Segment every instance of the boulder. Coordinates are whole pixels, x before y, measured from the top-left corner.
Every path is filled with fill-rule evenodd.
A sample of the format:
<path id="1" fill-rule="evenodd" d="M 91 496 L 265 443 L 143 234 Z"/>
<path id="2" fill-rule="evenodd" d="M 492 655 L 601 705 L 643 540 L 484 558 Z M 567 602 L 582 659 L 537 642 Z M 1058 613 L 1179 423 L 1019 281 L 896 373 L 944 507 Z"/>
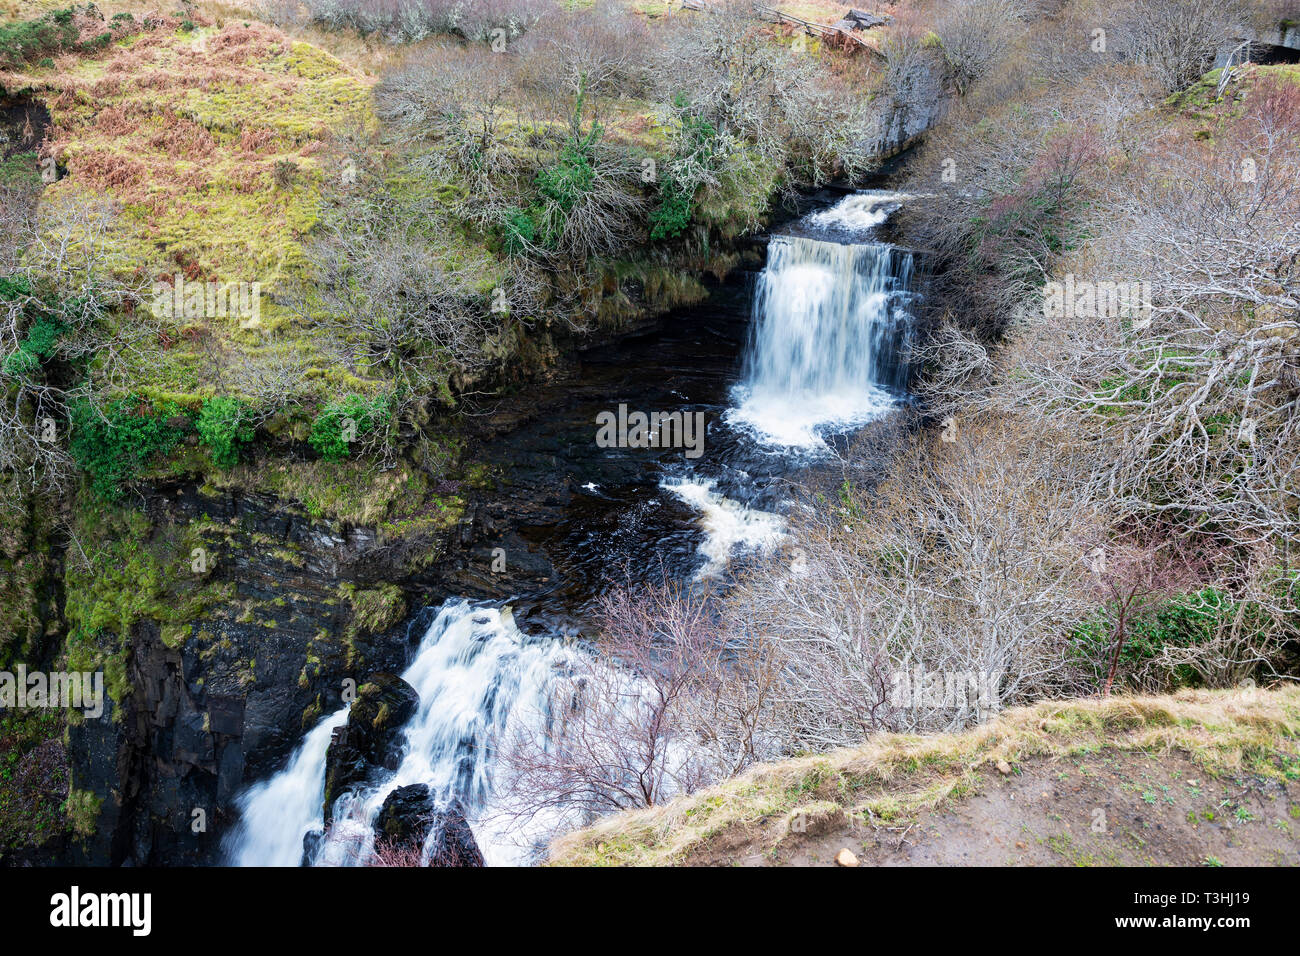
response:
<path id="1" fill-rule="evenodd" d="M 398 788 L 386 798 L 374 823 L 375 840 L 397 850 L 421 849 L 432 834 L 428 865 L 434 867 L 483 867 L 485 863 L 460 801 L 453 799 L 447 806 L 439 808 L 428 786 L 419 783 Z"/>
<path id="2" fill-rule="evenodd" d="M 338 797 L 349 790 L 368 783 L 379 770 L 396 770 L 400 761 L 402 740 L 401 729 L 418 710 L 419 698 L 415 689 L 394 674 L 378 673 L 370 676 L 359 689 L 350 709 L 347 722 L 334 730 L 327 753 L 324 798 L 324 818 L 331 820 L 333 806 Z"/>
<path id="3" fill-rule="evenodd" d="M 485 863 L 459 801 L 453 800 L 451 804 L 439 812 L 434 825 L 435 829 L 428 865 L 432 867 L 483 867 Z"/>
<path id="4" fill-rule="evenodd" d="M 845 16 L 845 20 L 854 22 L 857 29 L 867 30 L 889 23 L 891 18 L 887 15 L 876 15 L 857 9 L 850 9 Z"/>
<path id="5" fill-rule="evenodd" d="M 324 842 L 324 831 L 319 829 L 314 829 L 304 833 L 303 844 L 303 852 L 300 866 L 309 867 L 313 865 L 321 847 Z"/>
<path id="6" fill-rule="evenodd" d="M 398 846 L 413 846 L 422 847 L 437 818 L 438 812 L 433 796 L 426 784 L 415 784 L 397 788 L 385 799 L 374 825 L 376 841 Z"/>

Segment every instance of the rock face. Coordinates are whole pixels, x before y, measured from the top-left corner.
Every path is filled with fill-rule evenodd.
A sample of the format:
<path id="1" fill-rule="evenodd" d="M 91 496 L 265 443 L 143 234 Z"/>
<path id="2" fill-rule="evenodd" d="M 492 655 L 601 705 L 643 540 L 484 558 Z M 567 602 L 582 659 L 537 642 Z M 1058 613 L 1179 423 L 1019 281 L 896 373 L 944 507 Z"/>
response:
<path id="1" fill-rule="evenodd" d="M 379 770 L 395 771 L 400 761 L 403 727 L 419 708 L 418 693 L 401 678 L 389 673 L 378 673 L 370 676 L 357 690 L 357 697 L 351 706 L 347 722 L 334 730 L 327 754 L 324 799 L 324 818 L 331 820 L 333 806 L 338 797 L 353 788 L 371 781 Z"/>
<path id="2" fill-rule="evenodd" d="M 388 556 L 367 529 L 314 520 L 272 499 L 237 492 L 213 497 L 188 484 L 154 489 L 144 506 L 155 529 L 203 519 L 219 531 L 215 576 L 233 588 L 231 602 L 192 624 L 180 641 L 148 620 L 132 626 L 125 672 L 131 691 L 102 718 L 69 727 L 72 787 L 95 797 L 99 807 L 91 835 L 73 842 L 65 862 L 101 865 L 198 865 L 219 862 L 223 831 L 236 817 L 234 796 L 251 781 L 277 771 L 312 722 L 342 706 L 343 680 L 378 670 L 401 670 L 409 655 L 408 630 L 403 622 L 376 633 L 348 631 L 352 613 L 338 590 L 344 581 L 365 589 L 387 581 L 411 582 L 411 575 L 383 562 Z M 411 584 L 412 594 L 431 593 L 427 585 Z"/>
<path id="3" fill-rule="evenodd" d="M 568 333 L 533 343 L 538 353 L 523 381 L 547 381 L 506 401 L 518 414 L 466 418 L 455 423 L 476 443 L 495 442 L 499 454 L 483 458 L 486 465 L 511 468 L 512 485 L 490 489 L 487 482 L 464 493 L 465 510 L 449 522 L 399 536 L 309 510 L 290 496 L 181 478 L 136 487 L 131 506 L 148 516 L 152 538 L 199 523 L 215 565 L 206 580 L 226 588 L 226 596 L 177 630 L 146 619 L 133 624 L 110 651 L 124 671 L 125 695 L 109 701 L 106 716 L 69 727 L 70 785 L 95 808 L 86 836 L 73 839 L 57 862 L 102 865 L 202 865 L 222 862 L 222 838 L 238 818 L 235 796 L 251 783 L 278 772 L 310 726 L 343 706 L 343 683 L 376 672 L 401 673 L 432 612 L 451 594 L 492 599 L 535 589 L 556 574 L 546 550 L 514 532 L 515 526 L 553 526 L 575 489 L 555 479 L 555 455 L 539 443 L 524 480 L 517 479 L 515 447 L 502 439 L 540 415 L 545 389 L 551 402 L 567 401 L 570 374 L 579 373 L 578 348 L 611 347 L 636 332 L 650 331 L 671 302 L 628 288 L 637 315 L 624 326 L 594 334 Z M 338 751 L 331 798 L 361 781 L 374 762 L 348 732 Z M 403 621 L 358 614 L 363 595 L 396 588 L 401 599 L 379 601 L 381 607 L 410 609 Z M 451 819 L 449 858 L 481 859 L 470 833 Z M 761 261 L 756 240 L 723 242 L 717 249 Z M 493 548 L 505 548 L 511 556 L 504 574 L 492 569 Z M 50 574 L 49 604 L 62 605 L 61 583 Z M 50 635 L 49 670 L 67 635 Z"/>

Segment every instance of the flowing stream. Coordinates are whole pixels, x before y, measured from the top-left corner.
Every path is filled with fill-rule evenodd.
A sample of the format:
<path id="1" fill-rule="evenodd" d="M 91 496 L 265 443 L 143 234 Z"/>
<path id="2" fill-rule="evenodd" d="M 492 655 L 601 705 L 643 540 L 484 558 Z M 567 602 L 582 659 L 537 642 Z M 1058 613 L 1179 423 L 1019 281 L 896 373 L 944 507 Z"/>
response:
<path id="1" fill-rule="evenodd" d="M 342 796 L 315 860 L 318 865 L 363 864 L 373 850 L 372 824 L 387 795 L 400 786 L 425 782 L 440 803 L 460 799 L 488 864 L 528 863 L 561 821 L 551 816 L 513 829 L 500 825 L 493 785 L 494 746 L 502 734 L 518 730 L 545 735 L 548 692 L 583 649 L 568 637 L 596 596 L 622 580 L 649 580 L 663 572 L 683 580 L 724 577 L 735 562 L 777 546 L 784 537 L 788 487 L 801 471 L 830 456 L 832 443 L 906 402 L 914 262 L 910 253 L 874 239 L 874 233 L 906 197 L 868 190 L 810 214 L 771 239 L 767 265 L 748 296 L 719 296 L 647 336 L 635 337 L 588 359 L 578 384 L 568 382 L 552 413 L 525 427 L 500 450 L 505 465 L 538 475 L 535 486 L 521 478 L 520 498 L 564 488 L 553 513 L 514 530 L 528 550 L 549 554 L 553 567 L 506 600 L 450 598 L 432 616 L 402 677 L 420 694 L 420 708 L 405 728 L 401 764 L 383 783 Z M 346 707 L 322 719 L 304 738 L 281 771 L 249 787 L 239 798 L 240 820 L 223 841 L 228 861 L 236 865 L 299 865 L 307 833 L 320 830 L 326 755 L 332 731 L 346 721 Z M 708 423 L 704 454 L 692 460 L 677 449 L 597 448 L 594 416 L 624 403 L 639 409 L 704 413 Z"/>

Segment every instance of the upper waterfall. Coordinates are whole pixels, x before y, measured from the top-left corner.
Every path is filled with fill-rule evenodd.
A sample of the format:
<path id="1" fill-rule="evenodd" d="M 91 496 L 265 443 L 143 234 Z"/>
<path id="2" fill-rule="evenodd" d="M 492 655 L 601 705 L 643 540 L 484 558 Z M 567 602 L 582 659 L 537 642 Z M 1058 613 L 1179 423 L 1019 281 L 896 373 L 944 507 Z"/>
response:
<path id="1" fill-rule="evenodd" d="M 753 306 L 753 327 L 736 405 L 728 414 L 728 421 L 750 427 L 762 443 L 813 450 L 824 448 L 824 435 L 863 424 L 894 406 L 896 394 L 907 388 L 909 371 L 906 356 L 912 325 L 904 306 L 913 276 L 913 254 L 882 243 L 848 244 L 798 236 L 777 236 L 770 243 L 768 264 L 758 280 Z"/>

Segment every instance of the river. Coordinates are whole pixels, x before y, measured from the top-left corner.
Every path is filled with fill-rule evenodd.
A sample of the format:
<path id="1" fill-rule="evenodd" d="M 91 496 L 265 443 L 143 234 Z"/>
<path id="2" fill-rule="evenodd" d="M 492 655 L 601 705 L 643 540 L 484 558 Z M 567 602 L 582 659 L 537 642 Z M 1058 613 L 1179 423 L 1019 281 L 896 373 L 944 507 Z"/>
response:
<path id="1" fill-rule="evenodd" d="M 590 638 L 591 603 L 612 587 L 663 579 L 724 582 L 746 559 L 782 546 L 793 490 L 815 471 L 835 467 L 836 454 L 855 433 L 906 405 L 915 275 L 913 255 L 883 240 L 889 216 L 908 197 L 870 190 L 820 202 L 771 236 L 763 272 L 716 290 L 705 303 L 670 316 L 654 329 L 586 353 L 576 377 L 536 391 L 537 414 L 486 449 L 485 458 L 508 477 L 498 509 L 499 541 L 483 544 L 459 594 L 415 617 L 418 641 L 403 678 L 420 693 L 420 709 L 407 725 L 401 766 L 385 779 L 338 800 L 334 823 L 313 861 L 319 866 L 365 862 L 374 847 L 370 825 L 388 794 L 401 785 L 427 783 L 440 801 L 461 800 L 489 866 L 532 862 L 557 819 L 539 819 L 520 831 L 499 824 L 493 784 L 494 742 L 518 725 L 544 735 L 542 714 L 549 686 L 573 655 L 586 653 L 574 635 Z M 320 830 L 326 752 L 333 728 L 347 720 L 345 708 L 322 719 L 304 738 L 281 771 L 249 787 L 239 798 L 240 820 L 223 841 L 227 860 L 236 865 L 299 865 L 306 833 Z M 703 434 L 673 428 L 677 447 L 643 447 L 645 435 L 616 427 L 602 435 L 599 422 L 627 423 L 636 412 L 681 415 L 680 422 L 703 422 Z M 510 568 L 511 596 L 483 599 L 502 563 Z"/>

